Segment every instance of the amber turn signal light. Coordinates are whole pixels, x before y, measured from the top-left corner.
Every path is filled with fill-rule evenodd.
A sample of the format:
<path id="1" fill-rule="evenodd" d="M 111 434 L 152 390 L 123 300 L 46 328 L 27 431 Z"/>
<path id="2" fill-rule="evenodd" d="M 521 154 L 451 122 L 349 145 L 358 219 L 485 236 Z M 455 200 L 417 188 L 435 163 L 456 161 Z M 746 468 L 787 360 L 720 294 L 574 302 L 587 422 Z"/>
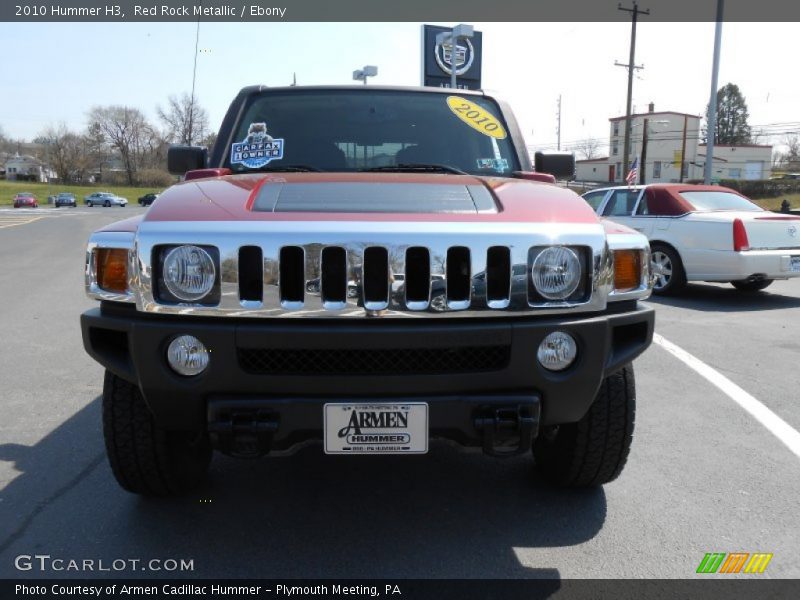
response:
<path id="1" fill-rule="evenodd" d="M 641 284 L 642 268 L 642 252 L 639 250 L 618 250 L 614 252 L 614 287 L 615 291 L 622 292 L 638 289 Z"/>
<path id="2" fill-rule="evenodd" d="M 128 285 L 127 269 L 128 249 L 104 248 L 97 248 L 95 251 L 95 262 L 97 285 L 103 290 L 122 293 L 126 293 Z"/>

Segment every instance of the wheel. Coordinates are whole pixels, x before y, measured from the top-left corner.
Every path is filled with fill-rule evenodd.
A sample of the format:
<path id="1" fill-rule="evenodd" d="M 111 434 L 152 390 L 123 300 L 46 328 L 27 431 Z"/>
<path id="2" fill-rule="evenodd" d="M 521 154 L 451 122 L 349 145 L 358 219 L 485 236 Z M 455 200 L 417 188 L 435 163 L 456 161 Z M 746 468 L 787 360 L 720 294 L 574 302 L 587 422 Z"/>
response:
<path id="1" fill-rule="evenodd" d="M 88 202 L 87 203 L 87 207 L 93 207 L 93 203 L 90 201 Z"/>
<path id="2" fill-rule="evenodd" d="M 768 279 L 761 279 L 763 280 L 751 281 L 746 280 L 732 281 L 731 284 L 738 290 L 748 292 L 753 292 L 763 290 L 773 283 L 774 280 Z"/>
<path id="3" fill-rule="evenodd" d="M 197 486 L 205 480 L 212 455 L 211 445 L 206 432 L 192 431 L 181 432 L 164 430 L 158 427 L 137 386 L 126 381 L 106 370 L 103 392 L 103 426 L 106 449 L 112 471 L 120 486 L 130 492 L 150 496 L 165 496 L 182 494 Z"/>
<path id="4" fill-rule="evenodd" d="M 633 435 L 635 415 L 635 379 L 632 365 L 627 365 L 621 370 L 607 377 L 603 382 L 587 414 L 579 422 L 548 428 L 542 432 L 534 443 L 533 452 L 537 469 L 543 478 L 560 486 L 573 487 L 588 487 L 600 485 L 613 481 L 622 471 L 628 456 Z"/>
<path id="5" fill-rule="evenodd" d="M 684 287 L 686 283 L 686 278 L 680 257 L 671 247 L 660 244 L 653 244 L 652 249 L 651 260 L 654 277 L 654 293 L 664 295 L 676 293 Z"/>
<path id="6" fill-rule="evenodd" d="M 104 207 L 110 207 L 110 201 L 106 200 L 103 204 Z"/>

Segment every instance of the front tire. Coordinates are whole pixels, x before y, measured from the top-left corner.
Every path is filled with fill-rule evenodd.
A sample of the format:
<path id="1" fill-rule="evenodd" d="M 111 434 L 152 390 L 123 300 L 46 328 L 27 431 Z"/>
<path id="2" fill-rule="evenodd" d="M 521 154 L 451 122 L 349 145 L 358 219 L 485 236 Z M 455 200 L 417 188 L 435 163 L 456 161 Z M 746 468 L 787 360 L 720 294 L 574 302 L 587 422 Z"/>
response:
<path id="1" fill-rule="evenodd" d="M 686 275 L 680 257 L 674 249 L 668 246 L 661 244 L 653 244 L 651 256 L 652 269 L 655 279 L 654 284 L 653 293 L 660 295 L 668 295 L 677 293 L 685 287 L 686 283 Z"/>
<path id="2" fill-rule="evenodd" d="M 537 470 L 544 479 L 559 486 L 572 487 L 592 487 L 611 482 L 619 476 L 627 460 L 633 436 L 635 416 L 635 383 L 633 365 L 627 365 L 621 370 L 605 378 L 589 410 L 579 422 L 550 428 L 540 433 L 533 448 Z"/>
<path id="3" fill-rule="evenodd" d="M 763 280 L 751 281 L 746 280 L 732 281 L 731 283 L 738 291 L 754 292 L 763 290 L 773 283 L 774 280 L 770 279 L 761 279 Z"/>
<path id="4" fill-rule="evenodd" d="M 106 371 L 103 392 L 103 426 L 106 449 L 112 471 L 120 486 L 130 492 L 148 496 L 161 496 L 180 495 L 196 487 L 205 480 L 212 455 L 210 442 L 206 431 L 165 431 L 157 425 L 137 386 Z"/>

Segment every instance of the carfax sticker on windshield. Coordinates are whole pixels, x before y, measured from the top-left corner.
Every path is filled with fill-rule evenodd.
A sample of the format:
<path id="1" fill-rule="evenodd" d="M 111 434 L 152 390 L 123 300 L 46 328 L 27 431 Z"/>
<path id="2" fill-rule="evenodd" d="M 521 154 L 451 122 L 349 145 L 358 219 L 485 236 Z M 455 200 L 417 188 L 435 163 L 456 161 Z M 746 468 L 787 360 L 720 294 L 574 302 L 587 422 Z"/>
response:
<path id="1" fill-rule="evenodd" d="M 469 126 L 483 134 L 496 139 L 504 139 L 508 136 L 503 126 L 497 118 L 477 104 L 458 96 L 448 96 L 446 101 L 450 109 L 455 115 Z"/>
<path id="2" fill-rule="evenodd" d="M 266 122 L 259 122 L 249 124 L 247 135 L 243 141 L 232 144 L 231 156 L 230 160 L 231 164 L 241 164 L 248 168 L 259 168 L 274 160 L 279 160 L 283 158 L 284 146 L 284 139 L 277 139 L 269 136 Z"/>
<path id="3" fill-rule="evenodd" d="M 509 167 L 508 160 L 504 158 L 481 158 L 477 160 L 477 168 L 480 170 L 492 170 L 500 172 L 508 171 Z"/>

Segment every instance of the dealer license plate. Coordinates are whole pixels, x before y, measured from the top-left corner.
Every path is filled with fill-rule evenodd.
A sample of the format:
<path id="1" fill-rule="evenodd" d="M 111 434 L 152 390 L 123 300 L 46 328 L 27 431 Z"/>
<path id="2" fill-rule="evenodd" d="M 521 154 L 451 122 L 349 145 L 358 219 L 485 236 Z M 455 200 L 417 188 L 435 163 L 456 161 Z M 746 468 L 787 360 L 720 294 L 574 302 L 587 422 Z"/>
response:
<path id="1" fill-rule="evenodd" d="M 793 272 L 800 272 L 800 256 L 791 256 L 790 263 L 790 270 Z"/>
<path id="2" fill-rule="evenodd" d="M 342 403 L 330 403 L 324 405 L 324 442 L 326 454 L 422 454 L 428 451 L 428 405 L 424 403 L 399 403 L 366 403 L 362 404 Z"/>

